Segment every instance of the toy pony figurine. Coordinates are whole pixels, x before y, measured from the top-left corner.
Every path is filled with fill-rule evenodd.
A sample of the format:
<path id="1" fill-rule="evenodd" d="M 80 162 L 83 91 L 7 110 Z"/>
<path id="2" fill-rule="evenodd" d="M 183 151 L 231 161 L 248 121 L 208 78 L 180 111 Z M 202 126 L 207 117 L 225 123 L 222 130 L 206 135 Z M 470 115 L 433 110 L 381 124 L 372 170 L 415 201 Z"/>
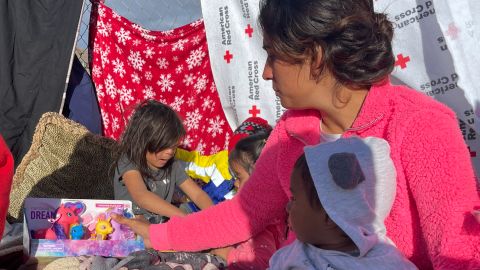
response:
<path id="1" fill-rule="evenodd" d="M 48 229 L 46 230 L 44 238 L 52 240 L 61 239 L 70 239 L 70 227 L 72 224 L 79 223 L 79 215 L 85 210 L 85 206 L 82 202 L 72 203 L 68 202 L 60 205 L 56 210 L 54 219 L 47 219 L 53 225 Z"/>
<path id="2" fill-rule="evenodd" d="M 75 223 L 70 226 L 70 239 L 75 240 L 81 240 L 83 237 L 85 233 L 83 226 L 81 224 Z"/>
<path id="3" fill-rule="evenodd" d="M 108 239 L 111 240 L 122 240 L 123 238 L 123 234 L 121 226 L 122 225 L 113 220 L 111 220 L 111 223 L 113 230 L 114 231 L 110 234 Z M 124 214 L 124 213 L 123 209 L 119 208 L 112 208 L 114 209 L 109 209 L 108 214 L 114 213 L 123 216 Z"/>
<path id="4" fill-rule="evenodd" d="M 106 219 L 108 220 L 101 219 L 99 218 L 95 227 L 96 237 L 97 240 L 107 240 L 108 235 L 112 233 L 113 231 L 113 229 L 110 220 L 111 222 L 111 218 Z"/>

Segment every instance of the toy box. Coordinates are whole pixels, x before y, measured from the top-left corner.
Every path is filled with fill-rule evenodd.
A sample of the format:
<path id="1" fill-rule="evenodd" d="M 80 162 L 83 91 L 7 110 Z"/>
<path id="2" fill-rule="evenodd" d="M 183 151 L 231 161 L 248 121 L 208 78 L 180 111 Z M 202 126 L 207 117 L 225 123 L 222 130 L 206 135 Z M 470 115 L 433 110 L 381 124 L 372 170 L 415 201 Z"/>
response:
<path id="1" fill-rule="evenodd" d="M 30 256 L 41 257 L 56 257 L 90 255 L 95 255 L 113 257 L 124 257 L 132 252 L 144 249 L 143 240 L 128 228 L 117 223 L 110 218 L 110 213 L 115 213 L 129 217 L 133 217 L 130 201 L 112 200 L 61 199 L 43 198 L 26 198 L 24 206 L 24 219 L 23 244 Z"/>

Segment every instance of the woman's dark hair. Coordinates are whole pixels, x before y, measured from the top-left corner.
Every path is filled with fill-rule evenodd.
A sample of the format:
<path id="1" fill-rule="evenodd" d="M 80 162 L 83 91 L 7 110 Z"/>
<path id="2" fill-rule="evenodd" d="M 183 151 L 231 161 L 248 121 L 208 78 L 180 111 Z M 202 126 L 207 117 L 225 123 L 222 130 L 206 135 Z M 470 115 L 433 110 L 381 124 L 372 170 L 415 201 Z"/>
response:
<path id="1" fill-rule="evenodd" d="M 155 153 L 172 147 L 176 147 L 179 142 L 186 134 L 182 121 L 174 110 L 166 105 L 154 100 L 146 100 L 137 106 L 128 123 L 121 137 L 118 158 L 124 156 L 137 167 L 144 178 L 148 177 L 152 177 L 151 172 L 148 166 L 146 158 L 147 152 Z M 171 173 L 171 166 L 173 162 L 173 158 L 168 161 L 164 167 L 166 176 Z"/>
<path id="2" fill-rule="evenodd" d="M 314 185 L 312 176 L 311 176 L 309 168 L 306 159 L 305 154 L 302 154 L 297 160 L 295 163 L 292 173 L 295 171 L 298 171 L 301 178 L 302 178 L 307 196 L 309 200 L 310 205 L 315 209 L 321 209 L 323 208 L 319 199 L 317 191 Z"/>
<path id="3" fill-rule="evenodd" d="M 393 33 L 392 24 L 383 13 L 374 13 L 372 0 L 261 0 L 259 20 L 265 36 L 275 57 L 290 63 L 302 63 L 310 56 L 312 65 L 316 63 L 318 53 L 321 49 L 322 55 L 319 69 L 312 69 L 312 75 L 318 79 L 327 70 L 332 73 L 338 83 L 355 87 L 368 87 L 383 80 L 392 72 L 394 65 L 394 58 L 391 44 Z"/>
<path id="4" fill-rule="evenodd" d="M 229 163 L 231 164 L 232 161 L 236 162 L 242 167 L 250 174 L 253 170 L 253 166 L 257 160 L 260 155 L 262 150 L 264 147 L 269 136 L 270 132 L 260 132 L 243 138 L 237 142 L 234 148 L 229 155 Z"/>

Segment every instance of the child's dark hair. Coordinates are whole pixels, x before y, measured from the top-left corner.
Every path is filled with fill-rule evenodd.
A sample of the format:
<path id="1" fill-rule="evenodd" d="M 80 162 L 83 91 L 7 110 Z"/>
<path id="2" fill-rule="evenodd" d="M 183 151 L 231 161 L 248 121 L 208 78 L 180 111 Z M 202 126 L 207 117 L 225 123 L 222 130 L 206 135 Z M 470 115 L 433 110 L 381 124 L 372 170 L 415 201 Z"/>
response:
<path id="1" fill-rule="evenodd" d="M 262 150 L 265 145 L 268 138 L 270 132 L 260 132 L 243 138 L 237 142 L 234 148 L 229 155 L 229 163 L 231 164 L 232 161 L 236 162 L 242 167 L 250 174 L 251 174 L 254 165 L 260 155 Z"/>
<path id="2" fill-rule="evenodd" d="M 121 137 L 120 141 L 119 158 L 124 155 L 131 162 L 135 164 L 143 177 L 152 177 L 147 163 L 146 156 L 147 152 L 154 153 L 173 147 L 177 146 L 179 142 L 186 134 L 182 121 L 174 110 L 166 105 L 154 100 L 146 100 L 137 106 L 128 123 Z M 173 158 L 166 163 L 164 167 L 167 176 L 171 171 L 171 166 L 173 162 Z"/>
<path id="3" fill-rule="evenodd" d="M 302 63 L 310 56 L 312 65 L 316 63 L 318 53 L 321 49 L 322 55 L 320 67 L 317 72 L 313 71 L 312 75 L 318 79 L 326 69 L 333 74 L 338 83 L 356 87 L 368 87 L 383 80 L 392 72 L 394 65 L 394 58 L 391 44 L 393 33 L 392 23 L 388 20 L 385 14 L 373 12 L 373 0 L 261 0 L 259 20 L 265 36 L 270 42 L 271 49 L 275 57 L 290 63 Z"/>
<path id="4" fill-rule="evenodd" d="M 317 191 L 314 185 L 313 179 L 310 173 L 310 172 L 306 159 L 305 154 L 302 154 L 297 160 L 294 166 L 293 171 L 298 171 L 300 176 L 303 180 L 304 186 L 308 196 L 310 205 L 315 209 L 321 209 L 323 208 L 319 199 Z"/>

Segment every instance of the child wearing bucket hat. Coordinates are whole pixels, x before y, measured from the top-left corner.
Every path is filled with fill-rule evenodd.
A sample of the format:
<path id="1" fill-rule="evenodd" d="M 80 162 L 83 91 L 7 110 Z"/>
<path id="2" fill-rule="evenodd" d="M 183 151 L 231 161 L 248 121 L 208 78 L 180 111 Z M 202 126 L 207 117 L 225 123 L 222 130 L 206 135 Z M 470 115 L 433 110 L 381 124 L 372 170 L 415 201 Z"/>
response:
<path id="1" fill-rule="evenodd" d="M 295 232 L 298 240 L 276 252 L 270 260 L 270 269 L 322 269 L 329 270 L 352 269 L 417 269 L 414 264 L 407 260 L 396 248 L 392 241 L 387 237 L 384 222 L 390 211 L 396 195 L 396 171 L 390 156 L 390 147 L 385 140 L 372 137 L 363 139 L 352 137 L 314 146 L 304 147 L 305 154 L 298 159 L 294 167 L 291 178 L 291 187 L 292 197 L 287 207 L 289 227 Z"/>

